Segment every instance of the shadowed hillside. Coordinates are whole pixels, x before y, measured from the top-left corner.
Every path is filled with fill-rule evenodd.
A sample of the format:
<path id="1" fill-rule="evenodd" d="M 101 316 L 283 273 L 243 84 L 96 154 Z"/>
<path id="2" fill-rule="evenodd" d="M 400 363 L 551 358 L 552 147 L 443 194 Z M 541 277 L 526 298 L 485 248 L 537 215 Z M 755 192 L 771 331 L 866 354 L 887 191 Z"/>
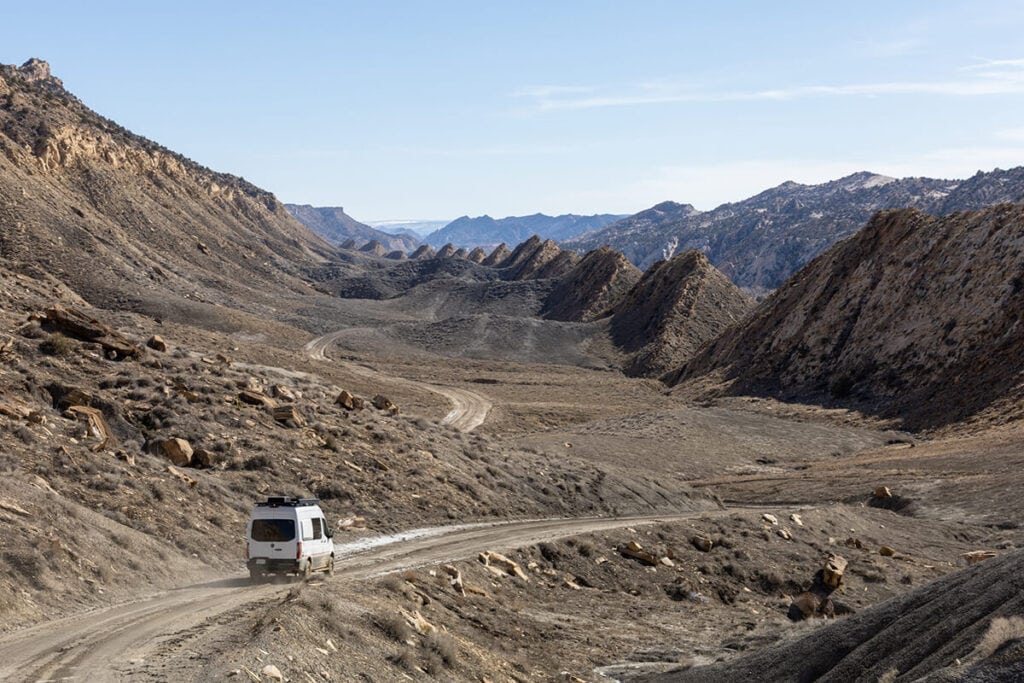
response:
<path id="1" fill-rule="evenodd" d="M 712 372 L 721 373 L 733 392 L 766 392 L 786 396 L 849 401 L 885 415 L 902 415 L 909 426 L 933 427 L 968 418 L 1002 401 L 1002 411 L 1020 418 L 1021 375 L 1020 356 L 1024 348 L 1024 206 L 1003 205 L 985 210 L 937 218 L 912 210 L 881 212 L 863 230 L 812 262 L 757 308 L 744 325 L 731 329 L 698 357 L 669 376 L 670 383 L 684 383 Z"/>

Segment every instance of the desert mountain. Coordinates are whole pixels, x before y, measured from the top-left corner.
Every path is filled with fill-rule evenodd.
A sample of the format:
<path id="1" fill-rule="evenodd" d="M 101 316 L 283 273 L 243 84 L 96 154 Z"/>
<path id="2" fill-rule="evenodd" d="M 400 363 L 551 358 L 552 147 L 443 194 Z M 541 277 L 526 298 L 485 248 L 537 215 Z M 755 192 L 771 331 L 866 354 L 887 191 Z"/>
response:
<path id="1" fill-rule="evenodd" d="M 563 275 L 579 260 L 579 256 L 573 252 L 562 249 L 551 240 L 541 241 L 540 236 L 535 235 L 516 247 L 506 259 L 498 264 L 500 268 L 507 270 L 510 278 L 519 280 L 551 278 Z"/>
<path id="2" fill-rule="evenodd" d="M 377 241 L 385 246 L 386 251 L 400 250 L 404 252 L 410 252 L 416 248 L 420 241 L 410 234 L 400 233 L 396 234 L 382 231 L 360 222 L 345 213 L 343 207 L 315 207 L 308 205 L 284 204 L 289 213 L 313 231 L 333 244 L 340 245 L 351 239 L 359 246 L 371 241 Z"/>
<path id="3" fill-rule="evenodd" d="M 189 315 L 206 316 L 228 299 L 237 307 L 271 306 L 280 293 L 310 292 L 302 271 L 322 262 L 334 252 L 329 245 L 292 218 L 274 196 L 235 176 L 213 172 L 125 129 L 91 111 L 63 88 L 44 62 L 33 60 L 20 67 L 0 66 L 0 254 L 10 262 L 52 274 L 96 304 L 135 308 L 168 317 L 189 309 Z"/>
<path id="4" fill-rule="evenodd" d="M 588 231 L 596 230 L 623 217 L 617 215 L 603 214 L 586 216 L 570 214 L 551 216 L 538 213 L 532 215 L 495 219 L 487 215 L 476 217 L 462 216 L 423 239 L 436 248 L 449 242 L 459 246 L 472 247 L 491 247 L 500 243 L 517 244 L 536 234 L 548 239 L 563 240 Z"/>
<path id="5" fill-rule="evenodd" d="M 819 185 L 804 185 L 788 182 L 740 202 L 723 205 L 711 211 L 701 212 L 688 205 L 666 202 L 598 230 L 564 241 L 564 246 L 583 252 L 607 243 L 623 253 L 641 268 L 690 248 L 700 249 L 718 269 L 740 286 L 758 292 L 778 287 L 794 272 L 836 242 L 858 231 L 877 210 L 914 207 L 929 213 L 944 214 L 962 210 L 979 209 L 1000 202 L 1024 200 L 1024 167 L 981 173 L 965 181 L 922 178 L 897 179 L 864 172 Z"/>
<path id="6" fill-rule="evenodd" d="M 588 321 L 598 317 L 623 298 L 630 289 L 640 280 L 642 273 L 621 254 L 608 247 L 603 247 L 587 254 L 570 270 L 559 279 L 556 286 L 549 295 L 542 312 L 545 318 L 566 321 Z"/>
<path id="7" fill-rule="evenodd" d="M 369 222 L 370 226 L 382 232 L 395 235 L 402 234 L 413 235 L 419 240 L 433 232 L 437 231 L 446 225 L 451 221 L 445 220 L 386 220 L 382 221 L 373 221 Z"/>
<path id="8" fill-rule="evenodd" d="M 701 346 L 719 336 L 726 328 L 740 320 L 753 307 L 753 302 L 697 250 L 690 250 L 650 267 L 628 293 L 614 306 L 610 329 L 613 342 L 632 357 L 626 368 L 627 374 L 657 376 L 690 359 Z"/>
<path id="9" fill-rule="evenodd" d="M 878 213 L 863 230 L 811 262 L 758 307 L 744 324 L 727 332 L 693 361 L 669 377 L 672 382 L 684 382 L 713 371 L 721 371 L 736 391 L 764 392 L 855 400 L 885 414 L 901 414 L 911 426 L 935 426 L 968 418 L 1001 401 L 1004 410 L 1020 414 L 1022 372 L 1019 359 L 1024 349 L 1024 297 L 1024 206 L 1002 205 L 985 210 L 933 217 L 912 209 Z"/>

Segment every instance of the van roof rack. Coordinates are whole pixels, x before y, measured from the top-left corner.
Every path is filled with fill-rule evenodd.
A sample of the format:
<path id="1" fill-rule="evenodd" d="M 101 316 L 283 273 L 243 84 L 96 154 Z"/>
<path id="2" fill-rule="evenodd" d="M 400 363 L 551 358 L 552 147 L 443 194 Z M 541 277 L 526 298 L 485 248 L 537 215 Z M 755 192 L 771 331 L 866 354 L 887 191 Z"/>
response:
<path id="1" fill-rule="evenodd" d="M 311 506 L 316 504 L 321 500 L 318 498 L 296 498 L 288 496 L 270 496 L 263 502 L 259 502 L 255 505 L 259 507 L 292 507 Z"/>

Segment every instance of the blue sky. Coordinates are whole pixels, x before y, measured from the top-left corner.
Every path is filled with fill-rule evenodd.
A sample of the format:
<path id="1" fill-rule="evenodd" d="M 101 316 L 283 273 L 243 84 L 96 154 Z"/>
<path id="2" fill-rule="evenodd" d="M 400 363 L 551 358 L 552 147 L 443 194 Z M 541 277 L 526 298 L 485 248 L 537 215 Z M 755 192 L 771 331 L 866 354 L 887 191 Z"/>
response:
<path id="1" fill-rule="evenodd" d="M 966 177 L 978 170 L 1024 165 L 1024 3 L 987 1 L 821 3 L 817 2 L 407 2 L 181 2 L 170 3 L 50 2 L 43 13 L 28 2 L 5 8 L 1 62 L 18 64 L 33 56 L 48 60 L 68 88 L 99 113 L 219 171 L 234 172 L 292 202 L 342 206 L 357 219 L 438 218 L 485 214 L 634 212 L 669 198 L 707 209 L 786 181 L 820 182 L 863 169 L 896 176 Z"/>

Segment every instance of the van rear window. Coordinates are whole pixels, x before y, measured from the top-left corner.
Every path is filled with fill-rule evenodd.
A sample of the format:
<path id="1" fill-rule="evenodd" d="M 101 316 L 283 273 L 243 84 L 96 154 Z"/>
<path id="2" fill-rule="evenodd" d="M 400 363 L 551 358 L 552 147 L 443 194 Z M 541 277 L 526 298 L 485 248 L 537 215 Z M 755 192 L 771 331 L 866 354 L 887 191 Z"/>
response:
<path id="1" fill-rule="evenodd" d="M 295 525 L 294 520 L 286 519 L 255 519 L 252 524 L 252 540 L 260 542 L 279 542 L 290 541 L 295 538 Z"/>

